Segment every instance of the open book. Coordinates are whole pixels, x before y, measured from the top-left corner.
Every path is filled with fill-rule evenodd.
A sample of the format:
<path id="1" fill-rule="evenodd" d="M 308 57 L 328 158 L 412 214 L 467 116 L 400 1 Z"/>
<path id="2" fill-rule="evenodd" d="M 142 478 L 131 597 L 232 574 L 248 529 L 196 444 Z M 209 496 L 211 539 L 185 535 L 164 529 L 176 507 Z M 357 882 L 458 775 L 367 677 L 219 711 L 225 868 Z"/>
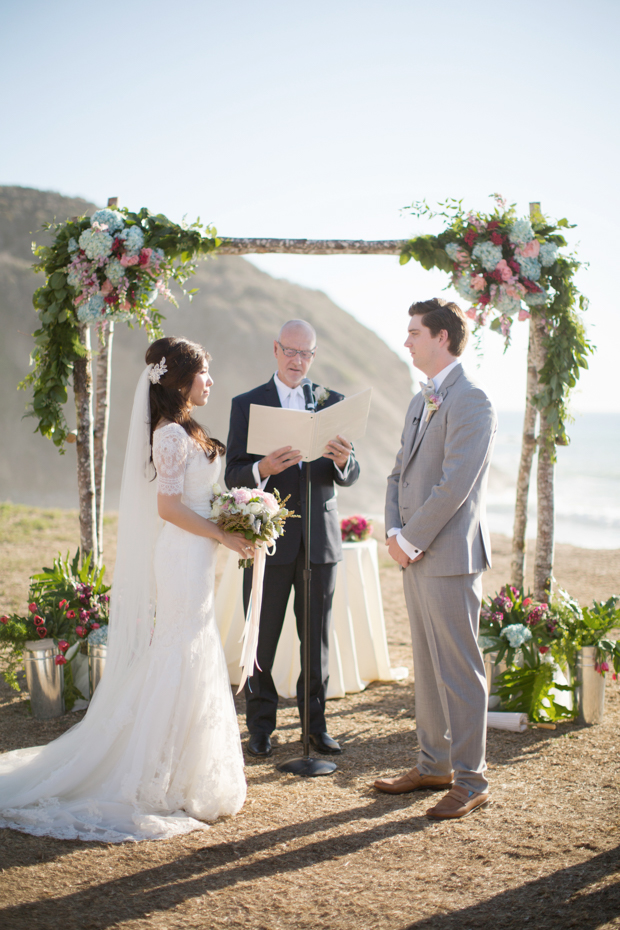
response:
<path id="1" fill-rule="evenodd" d="M 301 452 L 303 461 L 310 462 L 321 457 L 324 453 L 328 442 L 340 434 L 350 441 L 361 438 L 365 434 L 372 390 L 371 388 L 315 412 L 251 404 L 247 445 L 247 452 L 251 454 L 267 455 L 277 449 L 288 445 Z"/>

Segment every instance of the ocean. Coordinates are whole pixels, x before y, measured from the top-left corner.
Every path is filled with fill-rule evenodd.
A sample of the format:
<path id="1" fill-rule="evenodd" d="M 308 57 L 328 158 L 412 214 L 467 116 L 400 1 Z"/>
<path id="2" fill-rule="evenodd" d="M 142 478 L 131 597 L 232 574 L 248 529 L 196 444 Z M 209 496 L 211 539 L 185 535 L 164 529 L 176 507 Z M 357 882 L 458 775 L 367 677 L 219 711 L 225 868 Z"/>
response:
<path id="1" fill-rule="evenodd" d="M 603 549 L 620 548 L 620 414 L 591 413 L 577 416 L 567 431 L 571 441 L 569 447 L 559 447 L 555 478 L 555 496 L 556 510 L 555 533 L 556 541 L 586 548 Z M 512 536 L 515 486 L 520 456 L 523 414 L 514 412 L 498 412 L 499 424 L 489 483 L 487 515 L 491 532 Z M 532 539 L 536 534 L 536 458 L 532 471 L 527 536 Z"/>

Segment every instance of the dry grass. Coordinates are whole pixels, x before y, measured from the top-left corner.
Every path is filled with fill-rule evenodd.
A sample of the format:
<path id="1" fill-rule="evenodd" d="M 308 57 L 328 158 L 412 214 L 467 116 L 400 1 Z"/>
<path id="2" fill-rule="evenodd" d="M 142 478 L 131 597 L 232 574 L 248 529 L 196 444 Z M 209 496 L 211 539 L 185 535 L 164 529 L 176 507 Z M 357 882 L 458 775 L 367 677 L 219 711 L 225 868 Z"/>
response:
<path id="1" fill-rule="evenodd" d="M 412 680 L 378 685 L 328 705 L 329 731 L 341 739 L 345 750 L 332 777 L 305 781 L 279 774 L 274 764 L 300 752 L 296 709 L 287 701 L 280 712 L 275 757 L 265 761 L 247 760 L 248 800 L 238 816 L 214 823 L 208 831 L 166 841 L 116 846 L 56 841 L 1 830 L 0 925 L 7 930 L 102 930 L 182 930 L 228 927 L 249 930 L 287 930 L 300 927 L 444 930 L 472 928 L 620 928 L 620 824 L 618 764 L 620 697 L 615 686 L 608 689 L 605 723 L 586 729 L 568 723 L 554 731 L 533 730 L 521 735 L 490 730 L 487 744 L 493 806 L 459 823 L 432 824 L 423 814 L 435 796 L 427 792 L 397 797 L 379 795 L 369 786 L 378 775 L 395 773 L 413 764 L 416 746 Z M 18 576 L 48 561 L 61 537 L 70 547 L 70 516 L 60 515 L 53 521 L 58 536 L 45 520 L 35 537 L 23 530 L 19 557 L 17 551 L 18 526 L 3 527 L 2 564 L 10 557 L 11 575 L 2 581 L 3 610 L 9 596 L 23 600 L 28 578 Z M 620 564 L 620 552 L 604 554 L 559 547 L 557 577 L 584 598 L 611 594 Z M 46 723 L 27 716 L 25 698 L 0 688 L 0 746 L 3 750 L 46 742 L 77 721 L 78 713 Z M 385 565 L 382 580 L 393 664 L 412 664 L 399 572 Z M 497 568 L 490 577 L 492 588 L 506 580 L 506 545 L 496 539 Z M 241 702 L 238 706 L 242 737 L 246 737 Z"/>

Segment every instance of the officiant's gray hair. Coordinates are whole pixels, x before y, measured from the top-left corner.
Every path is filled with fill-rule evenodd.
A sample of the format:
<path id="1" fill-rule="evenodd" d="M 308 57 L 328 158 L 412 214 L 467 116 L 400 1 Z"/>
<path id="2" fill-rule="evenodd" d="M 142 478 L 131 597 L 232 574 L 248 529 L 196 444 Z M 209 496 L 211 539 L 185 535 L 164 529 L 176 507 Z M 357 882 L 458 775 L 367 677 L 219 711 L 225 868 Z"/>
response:
<path id="1" fill-rule="evenodd" d="M 278 338 L 280 340 L 288 329 L 299 328 L 307 330 L 312 336 L 315 346 L 316 344 L 316 332 L 313 326 L 306 321 L 299 319 L 293 319 L 284 323 L 279 331 Z"/>

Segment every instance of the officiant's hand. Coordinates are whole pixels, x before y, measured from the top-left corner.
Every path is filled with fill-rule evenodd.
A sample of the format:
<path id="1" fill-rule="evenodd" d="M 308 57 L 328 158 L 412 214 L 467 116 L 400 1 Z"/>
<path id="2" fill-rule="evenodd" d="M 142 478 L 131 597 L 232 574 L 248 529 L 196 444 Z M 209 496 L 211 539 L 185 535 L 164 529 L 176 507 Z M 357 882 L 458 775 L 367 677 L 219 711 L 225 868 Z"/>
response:
<path id="1" fill-rule="evenodd" d="M 330 441 L 327 446 L 323 456 L 332 460 L 342 472 L 346 466 L 353 447 L 345 437 L 338 435 L 335 439 Z"/>
<path id="2" fill-rule="evenodd" d="M 302 456 L 299 450 L 293 450 L 291 446 L 286 446 L 275 450 L 271 453 L 259 461 L 258 468 L 261 478 L 265 479 L 271 475 L 275 475 L 294 465 L 298 464 L 302 460 Z"/>

